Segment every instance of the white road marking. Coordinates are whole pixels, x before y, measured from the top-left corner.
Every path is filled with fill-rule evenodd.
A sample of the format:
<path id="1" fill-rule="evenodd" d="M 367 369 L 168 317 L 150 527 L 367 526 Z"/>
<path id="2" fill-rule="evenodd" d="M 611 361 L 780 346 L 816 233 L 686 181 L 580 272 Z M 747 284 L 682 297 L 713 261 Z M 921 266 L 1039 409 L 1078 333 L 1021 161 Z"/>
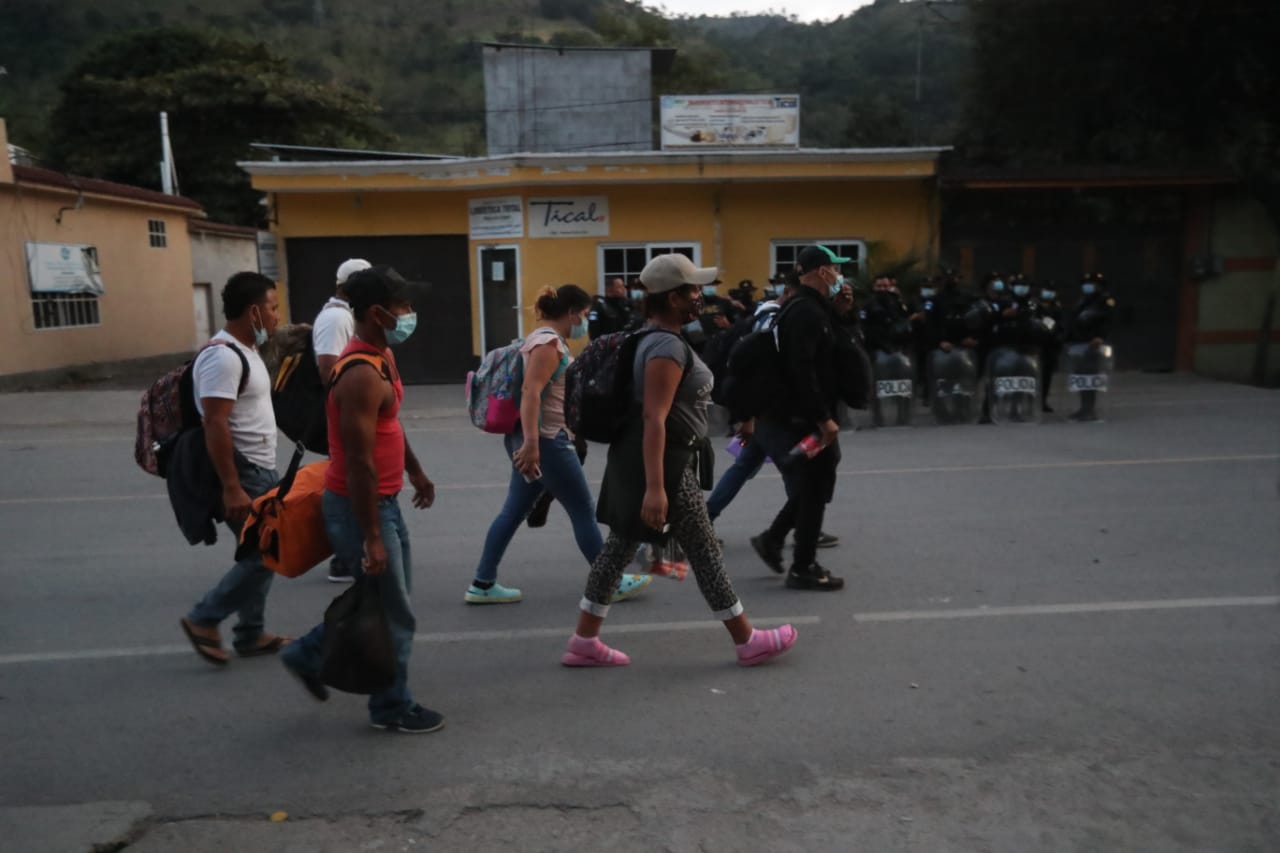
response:
<path id="1" fill-rule="evenodd" d="M 1025 616 L 1087 614 L 1217 608 L 1228 607 L 1272 607 L 1280 605 L 1280 596 L 1244 596 L 1234 597 L 1138 601 L 1124 601 L 1045 605 L 999 606 L 958 609 L 877 612 L 854 614 L 854 621 L 861 623 L 883 623 Z"/>
<path id="2" fill-rule="evenodd" d="M 840 476 L 850 477 L 862 475 L 884 476 L 929 473 L 967 473 L 1145 466 L 1168 466 L 1202 464 L 1280 461 L 1280 454 L 1248 454 L 1236 455 L 1109 460 L 1085 460 L 1065 462 L 997 464 L 989 465 L 922 467 L 871 469 L 843 469 L 838 472 Z M 15 498 L 0 499 L 0 506 L 13 506 L 72 503 L 123 502 L 134 500 L 167 500 L 167 495 L 162 493 L 102 496 L 70 496 Z M 462 484 L 436 484 L 437 492 L 458 491 L 488 491 L 508 488 L 508 481 L 488 483 Z M 758 475 L 763 478 L 779 478 L 777 473 Z M 600 485 L 600 479 L 591 479 L 589 483 L 596 486 Z"/>
<path id="3" fill-rule="evenodd" d="M 67 662 L 182 655 L 195 655 L 190 644 L 173 645 L 0 655 L 0 666 L 22 664 Z M 434 644 L 568 638 L 574 629 L 571 621 L 563 625 L 551 628 L 513 629 L 508 630 L 420 633 L 415 636 L 415 644 Z M 721 630 L 721 623 L 709 618 L 703 620 L 680 622 L 661 622 L 630 624 L 611 624 L 608 629 L 608 635 L 678 632 L 684 631 Z M 800 616 L 752 619 L 754 625 L 764 627 L 789 623 L 793 625 L 816 625 L 822 620 L 819 616 L 804 615 Z"/>
<path id="4" fill-rule="evenodd" d="M 851 619 L 858 623 L 891 623 L 1015 617 L 1020 616 L 1044 616 L 1210 609 L 1238 607 L 1280 607 L 1280 596 L 1236 596 L 1162 600 L 1094 602 L 1085 603 L 988 607 L 854 613 Z M 165 645 L 161 646 L 0 655 L 0 666 L 39 663 L 70 662 L 194 654 L 189 645 Z M 571 625 L 549 628 L 423 633 L 415 637 L 415 643 L 434 644 L 567 638 Z M 717 621 L 708 619 L 693 621 L 609 625 L 609 635 L 659 633 L 686 631 L 719 630 Z M 822 617 L 806 615 L 755 619 L 753 623 L 762 627 L 787 623 L 800 626 L 820 624 Z"/>

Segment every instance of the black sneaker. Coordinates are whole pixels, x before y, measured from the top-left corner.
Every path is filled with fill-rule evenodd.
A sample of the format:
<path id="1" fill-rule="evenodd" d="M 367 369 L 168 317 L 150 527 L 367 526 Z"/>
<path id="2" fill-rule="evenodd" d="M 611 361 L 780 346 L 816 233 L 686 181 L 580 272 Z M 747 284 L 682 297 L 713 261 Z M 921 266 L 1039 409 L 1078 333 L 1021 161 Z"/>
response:
<path id="1" fill-rule="evenodd" d="M 330 562 L 327 580 L 332 583 L 353 583 L 355 578 L 349 567 L 335 559 Z"/>
<path id="2" fill-rule="evenodd" d="M 414 734 L 435 732 L 443 728 L 446 722 L 442 715 L 415 703 L 411 708 L 406 711 L 396 720 L 384 722 L 371 721 L 371 726 L 376 729 Z"/>
<path id="3" fill-rule="evenodd" d="M 844 580 L 834 576 L 815 562 L 807 569 L 801 571 L 794 568 L 788 573 L 785 583 L 786 587 L 791 589 L 825 591 L 837 591 L 844 588 Z"/>
<path id="4" fill-rule="evenodd" d="M 821 531 L 816 541 L 816 548 L 829 548 L 836 547 L 839 542 L 839 537 Z"/>
<path id="5" fill-rule="evenodd" d="M 288 672 L 298 679 L 310 695 L 318 701 L 327 701 L 330 695 L 327 687 L 321 678 L 317 675 L 308 673 L 290 661 L 288 655 L 281 655 L 281 662 Z"/>
<path id="6" fill-rule="evenodd" d="M 781 574 L 785 572 L 785 567 L 783 563 L 783 556 L 781 547 L 768 540 L 767 533 L 763 533 L 750 539 L 750 544 L 758 555 L 774 572 Z"/>

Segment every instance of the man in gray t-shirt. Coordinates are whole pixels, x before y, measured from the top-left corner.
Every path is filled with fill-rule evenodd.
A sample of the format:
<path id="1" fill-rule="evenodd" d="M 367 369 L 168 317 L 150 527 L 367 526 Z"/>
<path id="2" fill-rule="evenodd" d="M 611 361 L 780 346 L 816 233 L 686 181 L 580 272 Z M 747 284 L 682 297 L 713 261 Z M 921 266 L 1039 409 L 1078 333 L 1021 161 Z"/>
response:
<path id="1" fill-rule="evenodd" d="M 687 358 L 693 358 L 693 363 L 684 374 L 676 391 L 669 418 L 693 437 L 702 438 L 708 435 L 708 414 L 714 382 L 712 371 L 692 350 L 684 340 L 673 333 L 658 330 L 644 334 L 637 346 L 633 377 L 636 401 L 643 402 L 645 369 L 649 361 L 658 358 L 669 359 L 685 370 Z M 655 328 L 651 325 L 643 328 L 642 332 Z"/>

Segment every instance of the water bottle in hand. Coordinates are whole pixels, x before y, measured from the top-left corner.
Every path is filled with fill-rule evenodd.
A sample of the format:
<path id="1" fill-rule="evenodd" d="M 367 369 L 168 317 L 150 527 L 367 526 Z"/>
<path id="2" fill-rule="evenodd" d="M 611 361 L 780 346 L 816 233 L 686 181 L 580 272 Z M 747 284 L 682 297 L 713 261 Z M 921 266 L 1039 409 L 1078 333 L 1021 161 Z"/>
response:
<path id="1" fill-rule="evenodd" d="M 789 459 L 798 459 L 802 457 L 809 458 L 813 458 L 821 452 L 822 448 L 822 437 L 821 433 L 816 432 L 807 436 L 788 452 Z"/>

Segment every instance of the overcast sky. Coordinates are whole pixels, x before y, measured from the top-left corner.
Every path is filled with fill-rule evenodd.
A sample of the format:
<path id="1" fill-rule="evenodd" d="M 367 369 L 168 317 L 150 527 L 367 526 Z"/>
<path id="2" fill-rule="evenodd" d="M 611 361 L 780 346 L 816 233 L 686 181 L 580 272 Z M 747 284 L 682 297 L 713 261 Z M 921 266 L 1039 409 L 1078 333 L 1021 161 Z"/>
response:
<path id="1" fill-rule="evenodd" d="M 829 20 L 852 13 L 856 8 L 868 4 L 873 0 L 806 0 L 802 2 L 778 0 L 656 0 L 651 0 L 644 5 L 664 7 L 669 13 L 678 14 L 727 16 L 736 11 L 751 13 L 762 13 L 772 9 L 787 14 L 795 13 L 802 21 Z"/>

